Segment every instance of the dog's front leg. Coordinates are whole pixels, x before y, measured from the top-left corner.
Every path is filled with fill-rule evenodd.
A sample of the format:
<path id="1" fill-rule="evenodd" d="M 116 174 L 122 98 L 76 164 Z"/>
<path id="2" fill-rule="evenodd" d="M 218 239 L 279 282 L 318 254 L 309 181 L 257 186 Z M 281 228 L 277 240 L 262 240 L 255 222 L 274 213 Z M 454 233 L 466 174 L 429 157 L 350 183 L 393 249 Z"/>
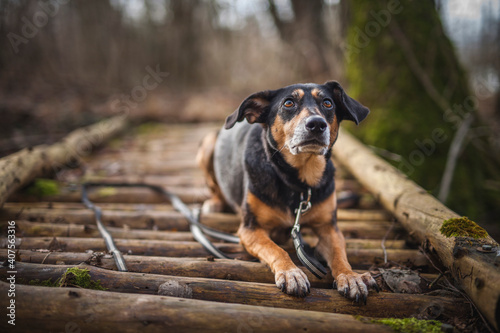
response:
<path id="1" fill-rule="evenodd" d="M 378 291 L 378 285 L 369 273 L 360 274 L 353 272 L 347 258 L 345 241 L 342 233 L 335 225 L 328 223 L 314 228 L 315 232 L 319 238 L 317 249 L 327 262 L 332 272 L 338 290 L 340 294 L 357 302 L 362 302 L 366 304 L 368 293 L 368 289 L 372 288 Z"/>
<path id="2" fill-rule="evenodd" d="M 310 284 L 305 273 L 294 264 L 287 253 L 270 239 L 269 233 L 260 227 L 249 228 L 241 225 L 238 233 L 242 244 L 248 253 L 267 264 L 275 275 L 275 280 L 277 287 L 288 294 L 301 297 L 305 297 L 310 291 Z"/>

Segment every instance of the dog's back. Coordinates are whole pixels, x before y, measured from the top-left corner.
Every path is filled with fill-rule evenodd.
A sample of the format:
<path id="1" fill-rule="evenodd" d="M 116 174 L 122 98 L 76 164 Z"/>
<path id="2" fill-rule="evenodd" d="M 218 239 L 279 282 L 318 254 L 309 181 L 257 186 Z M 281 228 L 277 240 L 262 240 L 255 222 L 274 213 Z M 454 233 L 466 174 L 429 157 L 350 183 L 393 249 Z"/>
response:
<path id="1" fill-rule="evenodd" d="M 249 136 L 254 135 L 256 131 L 260 132 L 260 125 L 252 125 L 246 122 L 242 122 L 237 124 L 234 128 L 230 130 L 222 129 L 219 134 L 215 147 L 214 156 L 214 169 L 217 180 L 224 179 L 218 183 L 227 204 L 235 211 L 239 211 L 244 198 L 244 190 L 248 181 L 244 168 L 245 150 Z"/>

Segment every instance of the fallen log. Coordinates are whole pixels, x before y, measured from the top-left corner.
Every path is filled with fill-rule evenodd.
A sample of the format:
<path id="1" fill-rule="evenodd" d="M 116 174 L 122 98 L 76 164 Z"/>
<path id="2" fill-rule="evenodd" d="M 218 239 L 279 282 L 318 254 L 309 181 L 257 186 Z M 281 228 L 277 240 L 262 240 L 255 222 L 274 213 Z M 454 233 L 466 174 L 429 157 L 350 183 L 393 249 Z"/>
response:
<path id="1" fill-rule="evenodd" d="M 463 317 L 470 313 L 470 305 L 462 298 L 441 297 L 412 294 L 382 293 L 371 293 L 366 306 L 355 306 L 352 301 L 343 297 L 336 290 L 311 288 L 311 293 L 305 298 L 299 298 L 287 295 L 279 290 L 274 284 L 256 283 L 200 278 L 180 277 L 150 274 L 132 273 L 124 273 L 95 267 L 90 265 L 83 264 L 76 267 L 88 270 L 93 281 L 100 281 L 101 285 L 109 291 L 115 292 L 163 295 L 211 301 L 303 310 L 366 316 L 371 317 L 393 317 L 402 318 L 414 315 L 426 317 L 429 313 L 433 313 L 434 319 L 440 316 L 447 318 L 455 316 Z M 62 265 L 45 265 L 22 263 L 16 263 L 16 280 L 25 283 L 35 280 L 42 281 L 50 280 L 54 282 L 64 274 L 67 269 L 76 266 Z M 1 267 L 0 272 L 0 280 L 5 281 L 9 275 L 7 267 Z"/>
<path id="2" fill-rule="evenodd" d="M 26 237 L 46 236 L 59 237 L 100 237 L 97 226 L 88 224 L 32 222 L 22 220 L 17 220 L 16 225 L 19 231 L 18 235 Z M 370 239 L 381 239 L 385 237 L 391 243 L 393 248 L 396 246 L 401 248 L 405 245 L 403 240 L 393 241 L 392 239 L 399 234 L 399 228 L 394 228 L 390 229 L 391 224 L 387 222 L 367 222 L 357 221 L 343 222 L 337 223 L 346 238 Z M 132 229 L 129 225 L 122 227 L 108 227 L 108 230 L 114 238 L 156 239 L 161 240 L 193 240 L 191 233 L 186 231 L 172 231 L 156 230 Z M 7 221 L 0 222 L 0 229 L 5 228 Z M 377 245 L 371 245 L 376 247 L 380 246 L 380 240 Z M 303 233 L 306 235 L 307 230 Z"/>
<path id="3" fill-rule="evenodd" d="M 162 333 L 166 331 L 181 332 L 191 332 L 199 330 L 206 332 L 241 331 L 257 330 L 261 332 L 275 332 L 283 330 L 287 332 L 331 332 L 333 326 L 339 332 L 392 332 L 387 326 L 363 323 L 349 315 L 284 309 L 236 304 L 229 304 L 163 296 L 111 293 L 111 292 L 69 288 L 53 288 L 17 285 L 16 290 L 16 329 L 25 332 L 71 331 L 113 333 L 119 332 L 132 333 L 144 331 Z M 0 294 L 7 295 L 10 285 L 0 281 Z M 0 306 L 5 309 L 9 304 L 8 297 L 0 297 Z M 6 319 L 0 321 L 0 326 L 5 328 L 8 324 Z"/>
<path id="4" fill-rule="evenodd" d="M 126 127 L 127 122 L 125 116 L 116 116 L 87 127 L 75 130 L 66 136 L 62 141 L 52 145 L 42 145 L 31 148 L 24 149 L 16 153 L 0 159 L 0 206 L 1 208 L 9 196 L 15 191 L 38 177 L 60 170 L 89 154 L 94 147 L 100 145 Z"/>
<path id="5" fill-rule="evenodd" d="M 423 243 L 428 244 L 429 249 L 436 252 L 444 266 L 451 271 L 456 284 L 465 291 L 488 320 L 496 329 L 500 329 L 500 268 L 495 263 L 497 251 L 483 252 L 476 250 L 484 245 L 489 245 L 498 250 L 498 243 L 489 236 L 478 240 L 455 237 L 448 238 L 441 234 L 440 229 L 445 220 L 460 217 L 394 167 L 377 156 L 347 132 L 342 130 L 339 136 L 339 144 L 335 145 L 334 155 L 360 182 L 378 198 L 383 206 L 393 214 L 409 233 Z"/>
<path id="6" fill-rule="evenodd" d="M 124 255 L 125 261 L 130 272 L 178 276 L 195 277 L 265 283 L 274 283 L 274 276 L 268 267 L 264 263 L 250 261 L 204 258 L 187 258 L 129 255 Z M 76 265 L 84 263 L 107 269 L 116 269 L 115 262 L 111 255 L 100 252 L 85 253 L 67 252 L 58 252 L 23 250 L 18 250 L 17 255 L 18 262 L 35 263 Z M 333 277 L 329 274 L 324 278 L 320 280 L 307 270 L 303 269 L 313 287 L 320 288 L 332 288 Z M 6 260 L 8 254 L 6 249 L 0 249 L 0 261 Z M 420 274 L 429 281 L 436 279 L 437 275 L 433 274 Z M 359 273 L 365 273 L 367 270 L 355 270 Z"/>
<path id="7" fill-rule="evenodd" d="M 210 254 L 197 242 L 179 241 L 139 240 L 116 239 L 115 244 L 122 253 L 128 253 L 138 255 L 177 257 L 205 257 Z M 95 251 L 106 251 L 104 240 L 99 238 L 69 238 L 61 237 L 57 238 L 43 237 L 24 238 L 18 237 L 16 240 L 16 249 L 22 249 L 26 250 L 37 249 L 47 249 L 52 251 L 83 252 L 90 250 Z M 371 265 L 383 262 L 384 254 L 383 249 L 369 249 L 355 248 L 347 247 L 347 253 L 351 265 L 360 269 L 370 267 Z M 387 249 L 387 256 L 389 261 L 404 263 L 409 263 L 414 266 L 420 267 L 424 267 L 428 266 L 427 260 L 424 255 L 416 250 L 404 249 Z M 243 249 L 240 245 L 220 243 L 213 243 L 217 248 L 233 257 L 240 259 L 248 260 L 252 259 Z M 6 238 L 0 239 L 0 247 L 6 248 L 7 244 Z M 286 247 L 285 250 L 294 252 L 293 247 Z"/>

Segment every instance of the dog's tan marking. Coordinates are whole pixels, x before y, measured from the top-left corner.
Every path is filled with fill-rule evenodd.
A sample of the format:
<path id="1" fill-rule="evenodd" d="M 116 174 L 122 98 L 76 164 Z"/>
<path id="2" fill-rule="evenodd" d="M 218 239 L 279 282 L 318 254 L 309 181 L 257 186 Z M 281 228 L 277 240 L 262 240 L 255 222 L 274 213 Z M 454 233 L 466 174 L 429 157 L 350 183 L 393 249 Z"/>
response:
<path id="1" fill-rule="evenodd" d="M 280 150 L 285 146 L 286 138 L 287 140 L 286 134 L 284 130 L 284 124 L 282 118 L 279 116 L 277 116 L 274 122 L 271 127 L 271 133 L 274 140 L 276 141 L 278 150 Z"/>
<path id="2" fill-rule="evenodd" d="M 315 88 L 311 90 L 311 95 L 316 99 L 317 99 L 323 96 L 323 94 L 320 89 L 316 88 Z"/>
<path id="3" fill-rule="evenodd" d="M 317 185 L 320 181 L 323 175 L 326 165 L 326 161 L 323 155 L 320 155 L 305 153 L 297 155 L 293 155 L 288 151 L 283 154 L 286 161 L 292 166 L 298 170 L 298 175 L 300 180 L 313 187 Z"/>
<path id="4" fill-rule="evenodd" d="M 319 241 L 316 248 L 327 262 L 332 271 L 332 275 L 335 279 L 340 274 L 352 274 L 352 268 L 348 261 L 346 251 L 346 243 L 343 234 L 330 223 L 326 224 L 320 224 L 312 227 L 319 238 Z"/>
<path id="5" fill-rule="evenodd" d="M 248 122 L 251 123 L 255 123 L 261 115 L 260 109 L 267 107 L 270 103 L 269 101 L 263 98 L 259 97 L 255 97 L 250 100 L 253 104 L 252 106 L 248 108 L 245 112 L 245 116 Z"/>
<path id="6" fill-rule="evenodd" d="M 332 222 L 333 215 L 337 204 L 336 193 L 334 192 L 329 198 L 313 207 L 310 213 L 304 216 L 304 223 L 306 223 L 313 228 L 314 232 L 318 235 L 319 241 L 317 245 L 317 249 L 322 255 L 332 270 L 332 276 L 337 277 L 340 273 L 347 274 L 352 273 L 352 269 L 347 258 L 345 241 L 342 233 Z"/>
<path id="7" fill-rule="evenodd" d="M 241 242 L 247 252 L 253 256 L 258 258 L 269 266 L 273 272 L 290 270 L 296 268 L 295 264 L 291 260 L 288 253 L 271 240 L 268 232 L 263 229 L 258 227 L 253 229 L 247 228 L 241 225 L 238 232 Z"/>
<path id="8" fill-rule="evenodd" d="M 330 147 L 333 145 L 337 138 L 339 129 L 339 124 L 338 120 L 337 115 L 334 115 L 334 117 L 333 121 L 330 125 Z"/>
<path id="9" fill-rule="evenodd" d="M 302 99 L 305 93 L 304 92 L 302 89 L 297 89 L 293 91 L 291 95 L 296 99 L 298 100 Z"/>
<path id="10" fill-rule="evenodd" d="M 292 225 L 292 220 L 290 212 L 285 212 L 267 205 L 254 195 L 250 192 L 248 192 L 247 197 L 247 203 L 250 207 L 251 211 L 255 216 L 259 225 L 268 232 L 277 227 L 286 227 Z"/>
<path id="11" fill-rule="evenodd" d="M 333 215 L 337 205 L 336 193 L 334 191 L 328 198 L 323 201 L 312 206 L 312 210 L 303 216 L 301 220 L 301 224 L 307 225 L 313 227 L 317 225 L 324 224 L 332 224 Z"/>
<path id="12" fill-rule="evenodd" d="M 204 137 L 197 153 L 196 160 L 203 172 L 206 183 L 210 190 L 212 196 L 203 203 L 203 212 L 219 212 L 223 211 L 226 205 L 225 200 L 217 182 L 214 169 L 213 156 L 216 141 L 218 136 L 217 132 L 212 132 Z"/>

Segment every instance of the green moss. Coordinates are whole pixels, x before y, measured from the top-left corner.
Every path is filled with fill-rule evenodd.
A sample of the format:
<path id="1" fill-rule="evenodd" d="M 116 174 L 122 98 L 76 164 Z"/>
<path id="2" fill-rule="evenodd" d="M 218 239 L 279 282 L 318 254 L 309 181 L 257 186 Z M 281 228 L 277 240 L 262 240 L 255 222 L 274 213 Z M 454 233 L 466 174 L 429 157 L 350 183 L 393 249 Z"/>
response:
<path id="1" fill-rule="evenodd" d="M 73 267 L 67 269 L 65 273 L 61 277 L 61 278 L 56 281 L 56 286 L 60 287 L 73 286 L 77 286 L 82 288 L 100 290 L 106 290 L 101 284 L 100 280 L 95 281 L 91 280 L 91 277 L 88 269 L 82 269 L 77 267 Z"/>
<path id="2" fill-rule="evenodd" d="M 45 179 L 39 178 L 41 179 L 37 179 L 25 190 L 27 194 L 32 195 L 39 197 L 43 197 L 47 196 L 56 195 L 60 193 L 59 184 L 57 181 L 50 179 Z"/>
<path id="3" fill-rule="evenodd" d="M 56 282 L 52 281 L 52 279 L 44 280 L 42 281 L 38 279 L 34 279 L 36 280 L 31 280 L 27 283 L 30 285 L 37 286 L 56 287 L 58 286 L 57 280 Z"/>
<path id="4" fill-rule="evenodd" d="M 98 192 L 97 192 L 100 197 L 106 197 L 116 195 L 117 191 L 117 189 L 113 187 L 104 187 L 100 189 L 99 188 Z"/>
<path id="5" fill-rule="evenodd" d="M 435 333 L 442 332 L 441 326 L 442 326 L 441 322 L 434 320 L 421 320 L 414 318 L 406 318 L 402 319 L 392 318 L 382 319 L 372 320 L 372 322 L 389 326 L 396 332 L 415 333 Z"/>
<path id="6" fill-rule="evenodd" d="M 476 239 L 481 238 L 485 238 L 489 235 L 485 230 L 474 222 L 465 217 L 455 218 L 449 219 L 444 221 L 440 229 L 441 234 L 447 237 L 470 237 Z"/>

